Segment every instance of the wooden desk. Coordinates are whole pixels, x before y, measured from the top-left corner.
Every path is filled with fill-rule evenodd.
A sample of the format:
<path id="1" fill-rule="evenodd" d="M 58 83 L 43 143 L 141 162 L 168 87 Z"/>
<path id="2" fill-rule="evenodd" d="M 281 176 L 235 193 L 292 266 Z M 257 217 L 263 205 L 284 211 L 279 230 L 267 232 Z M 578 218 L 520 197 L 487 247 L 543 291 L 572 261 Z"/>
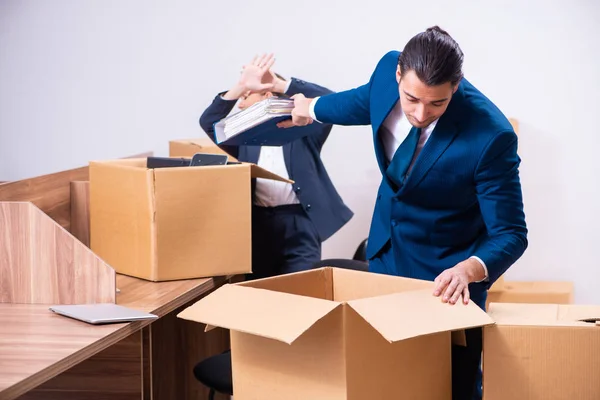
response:
<path id="1" fill-rule="evenodd" d="M 192 365 L 204 357 L 221 352 L 229 346 L 226 331 L 204 333 L 202 324 L 190 324 L 175 317 L 178 312 L 225 282 L 225 278 L 214 278 L 155 283 L 125 276 L 117 275 L 117 286 L 121 291 L 117 296 L 117 303 L 123 305 L 157 314 L 160 318 L 154 321 L 140 321 L 132 323 L 95 326 L 53 314 L 46 305 L 0 304 L 0 399 L 105 399 L 110 395 L 111 399 L 169 399 L 206 398 L 207 391 L 192 379 Z"/>

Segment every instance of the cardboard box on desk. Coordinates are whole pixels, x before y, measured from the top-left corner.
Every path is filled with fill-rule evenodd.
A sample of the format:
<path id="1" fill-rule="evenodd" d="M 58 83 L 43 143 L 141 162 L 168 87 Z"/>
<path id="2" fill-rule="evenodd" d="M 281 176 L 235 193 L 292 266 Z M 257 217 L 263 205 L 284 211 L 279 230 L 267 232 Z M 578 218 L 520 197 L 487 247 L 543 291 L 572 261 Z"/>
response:
<path id="1" fill-rule="evenodd" d="M 574 287 L 572 282 L 534 281 L 505 281 L 501 289 L 488 292 L 487 304 L 496 303 L 513 303 L 552 304 L 569 304 L 573 302 Z"/>
<path id="2" fill-rule="evenodd" d="M 119 273 L 154 281 L 159 281 L 205 277 L 251 272 L 251 177 L 258 177 L 284 181 L 288 181 L 252 164 L 146 169 L 146 159 L 90 162 L 90 231 L 91 249 Z"/>
<path id="3" fill-rule="evenodd" d="M 229 155 L 208 138 L 201 138 L 199 139 L 191 139 L 173 140 L 169 142 L 169 157 L 186 157 L 191 158 L 194 154 L 199 153 L 220 154 L 224 154 L 228 155 L 230 161 L 238 161 L 230 155 Z"/>
<path id="4" fill-rule="evenodd" d="M 502 400 L 511 399 L 528 400 L 567 399 L 590 400 L 600 399 L 600 328 L 596 321 L 600 318 L 600 306 L 536 304 L 505 304 L 495 303 L 490 306 L 489 314 L 497 324 L 484 327 L 484 347 L 483 351 L 484 367 L 484 400 Z"/>
<path id="5" fill-rule="evenodd" d="M 451 332 L 492 323 L 491 318 L 473 303 L 451 306 L 432 296 L 432 282 L 327 267 L 293 274 L 223 286 L 179 314 L 181 318 L 229 329 L 231 333 L 233 382 L 236 399 L 326 399 L 330 400 L 353 399 L 451 399 Z"/>

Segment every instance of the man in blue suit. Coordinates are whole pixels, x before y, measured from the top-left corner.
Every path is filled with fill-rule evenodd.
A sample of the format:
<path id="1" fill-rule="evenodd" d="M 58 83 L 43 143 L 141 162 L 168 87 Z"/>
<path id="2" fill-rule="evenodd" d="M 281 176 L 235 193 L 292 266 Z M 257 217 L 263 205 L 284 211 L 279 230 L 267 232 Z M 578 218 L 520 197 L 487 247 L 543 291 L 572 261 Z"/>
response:
<path id="1" fill-rule="evenodd" d="M 254 163 L 276 174 L 294 181 L 294 185 L 259 178 L 252 181 L 253 202 L 252 217 L 252 260 L 253 272 L 250 278 L 260 278 L 308 269 L 321 259 L 321 243 L 332 235 L 351 219 L 353 213 L 344 203 L 334 187 L 320 157 L 320 152 L 332 129 L 332 124 L 315 123 L 310 135 L 280 147 L 256 146 L 221 146 L 224 150 L 241 161 Z M 271 71 L 274 60 L 272 55 L 263 55 L 244 66 L 240 78 L 228 92 L 218 94 L 200 118 L 200 125 L 211 139 L 215 141 L 213 124 L 228 115 L 237 103 L 240 109 L 244 109 L 275 94 L 293 95 L 299 93 L 304 93 L 310 96 L 320 96 L 333 93 L 326 88 L 294 78 L 286 81 Z"/>
<path id="2" fill-rule="evenodd" d="M 409 41 L 402 52 L 390 51 L 380 60 L 368 83 L 351 90 L 315 98 L 296 95 L 292 122 L 280 123 L 281 127 L 310 124 L 313 120 L 340 125 L 372 125 L 376 157 L 383 176 L 378 193 L 369 236 L 367 253 L 370 271 L 435 281 L 434 295 L 451 304 L 471 299 L 484 309 L 488 289 L 523 253 L 527 246 L 527 234 L 518 168 L 520 161 L 517 151 L 517 137 L 509 121 L 495 105 L 462 76 L 463 54 L 459 46 L 449 34 L 436 26 L 418 34 Z M 467 348 L 453 348 L 453 399 L 467 399 L 480 397 L 480 385 L 473 395 L 481 353 L 481 328 L 467 331 Z"/>

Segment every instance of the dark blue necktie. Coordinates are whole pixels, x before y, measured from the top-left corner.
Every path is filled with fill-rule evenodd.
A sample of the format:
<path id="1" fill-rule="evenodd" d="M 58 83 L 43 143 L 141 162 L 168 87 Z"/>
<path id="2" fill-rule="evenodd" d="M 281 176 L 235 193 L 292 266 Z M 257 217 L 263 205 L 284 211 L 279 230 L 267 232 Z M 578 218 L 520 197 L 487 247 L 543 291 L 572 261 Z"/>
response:
<path id="1" fill-rule="evenodd" d="M 399 188 L 402 186 L 406 174 L 410 165 L 416 149 L 421 132 L 420 128 L 412 127 L 408 135 L 398 148 L 395 153 L 389 166 L 387 167 L 386 172 L 387 177 Z"/>

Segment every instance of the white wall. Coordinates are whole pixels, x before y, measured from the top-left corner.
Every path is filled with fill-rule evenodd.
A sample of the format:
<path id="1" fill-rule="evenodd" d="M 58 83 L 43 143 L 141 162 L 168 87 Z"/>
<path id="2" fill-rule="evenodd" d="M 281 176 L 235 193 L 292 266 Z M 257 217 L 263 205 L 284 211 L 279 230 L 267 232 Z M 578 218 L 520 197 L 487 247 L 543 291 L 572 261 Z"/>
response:
<path id="1" fill-rule="evenodd" d="M 0 180 L 15 180 L 83 165 L 90 159 L 118 157 L 149 150 L 166 156 L 168 139 L 201 136 L 197 119 L 212 97 L 235 81 L 241 65 L 258 52 L 276 52 L 276 70 L 287 76 L 298 76 L 340 91 L 364 83 L 380 57 L 389 49 L 400 49 L 411 36 L 433 24 L 440 24 L 458 40 L 466 55 L 465 69 L 468 79 L 485 92 L 507 115 L 519 119 L 521 127 L 522 178 L 531 245 L 524 256 L 508 273 L 510 279 L 567 279 L 576 281 L 576 301 L 600 304 L 600 268 L 596 246 L 600 246 L 600 161 L 597 153 L 600 137 L 594 118 L 599 111 L 600 31 L 600 4 L 592 0 L 555 1 L 455 1 L 433 0 L 422 2 L 375 0 L 357 2 L 304 0 L 300 2 L 224 1 L 156 1 L 0 0 Z M 380 175 L 375 164 L 369 127 L 335 128 L 322 156 L 337 187 L 356 215 L 351 223 L 325 244 L 324 257 L 348 257 L 366 235 Z"/>

